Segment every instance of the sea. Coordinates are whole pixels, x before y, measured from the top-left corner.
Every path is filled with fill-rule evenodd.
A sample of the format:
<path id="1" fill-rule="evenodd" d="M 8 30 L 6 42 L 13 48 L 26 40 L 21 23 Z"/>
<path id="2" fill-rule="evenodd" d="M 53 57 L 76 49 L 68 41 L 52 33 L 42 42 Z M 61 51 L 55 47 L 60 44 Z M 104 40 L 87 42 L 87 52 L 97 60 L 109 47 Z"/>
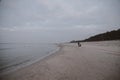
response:
<path id="1" fill-rule="evenodd" d="M 57 45 L 48 43 L 49 44 L 45 43 L 0 43 L 0 75 L 8 73 L 21 68 L 27 66 L 36 62 L 51 54 L 52 54 L 59 49 Z"/>

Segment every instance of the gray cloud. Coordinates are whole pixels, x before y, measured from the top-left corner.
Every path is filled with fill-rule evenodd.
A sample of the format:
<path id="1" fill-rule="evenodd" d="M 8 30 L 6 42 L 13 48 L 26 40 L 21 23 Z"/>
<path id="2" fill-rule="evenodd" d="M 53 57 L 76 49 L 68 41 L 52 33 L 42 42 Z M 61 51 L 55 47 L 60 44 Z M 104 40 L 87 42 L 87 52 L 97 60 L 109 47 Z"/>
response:
<path id="1" fill-rule="evenodd" d="M 74 39 L 84 39 L 92 35 L 103 32 L 111 30 L 120 28 L 120 1 L 118 0 L 51 0 L 53 1 L 49 0 L 2 0 L 0 3 L 0 33 L 1 41 L 18 41 L 18 42 L 22 41 L 22 42 L 30 40 L 30 41 L 37 42 L 41 41 L 42 42 L 53 42 L 66 41 Z M 23 40 L 20 39 L 24 36 Z"/>

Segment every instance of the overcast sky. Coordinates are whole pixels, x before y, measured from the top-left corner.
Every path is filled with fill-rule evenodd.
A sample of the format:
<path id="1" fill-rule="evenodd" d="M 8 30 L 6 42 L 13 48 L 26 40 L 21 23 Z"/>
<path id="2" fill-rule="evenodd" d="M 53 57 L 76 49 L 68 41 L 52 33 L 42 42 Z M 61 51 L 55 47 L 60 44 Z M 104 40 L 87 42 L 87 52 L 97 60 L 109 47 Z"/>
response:
<path id="1" fill-rule="evenodd" d="M 120 0 L 1 0 L 0 3 L 0 42 L 64 42 L 74 40 L 81 40 L 89 37 L 96 34 L 120 28 Z"/>

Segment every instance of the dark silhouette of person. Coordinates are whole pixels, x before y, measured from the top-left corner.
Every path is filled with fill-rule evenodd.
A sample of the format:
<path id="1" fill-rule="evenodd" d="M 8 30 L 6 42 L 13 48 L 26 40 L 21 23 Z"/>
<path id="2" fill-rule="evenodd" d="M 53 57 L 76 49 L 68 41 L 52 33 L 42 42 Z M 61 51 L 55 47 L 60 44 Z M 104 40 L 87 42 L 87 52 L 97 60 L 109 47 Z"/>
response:
<path id="1" fill-rule="evenodd" d="M 81 47 L 81 45 L 79 41 L 76 43 L 78 43 L 78 47 Z"/>

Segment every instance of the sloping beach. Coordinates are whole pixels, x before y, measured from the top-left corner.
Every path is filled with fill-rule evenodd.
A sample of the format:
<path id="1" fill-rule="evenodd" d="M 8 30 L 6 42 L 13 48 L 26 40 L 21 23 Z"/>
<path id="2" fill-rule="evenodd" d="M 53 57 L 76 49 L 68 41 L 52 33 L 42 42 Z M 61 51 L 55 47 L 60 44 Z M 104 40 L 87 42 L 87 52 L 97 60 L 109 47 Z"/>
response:
<path id="1" fill-rule="evenodd" d="M 53 54 L 47 57 L 40 61 L 29 66 L 27 66 L 23 68 L 9 74 L 2 76 L 2 78 L 0 80 L 120 80 L 120 53 L 119 46 L 115 47 L 116 46 L 109 46 L 95 45 L 93 45 L 97 43 L 92 42 L 94 43 L 81 43 L 82 45 L 82 47 L 78 47 L 77 44 L 71 43 L 73 44 L 60 44 L 60 50 Z"/>

